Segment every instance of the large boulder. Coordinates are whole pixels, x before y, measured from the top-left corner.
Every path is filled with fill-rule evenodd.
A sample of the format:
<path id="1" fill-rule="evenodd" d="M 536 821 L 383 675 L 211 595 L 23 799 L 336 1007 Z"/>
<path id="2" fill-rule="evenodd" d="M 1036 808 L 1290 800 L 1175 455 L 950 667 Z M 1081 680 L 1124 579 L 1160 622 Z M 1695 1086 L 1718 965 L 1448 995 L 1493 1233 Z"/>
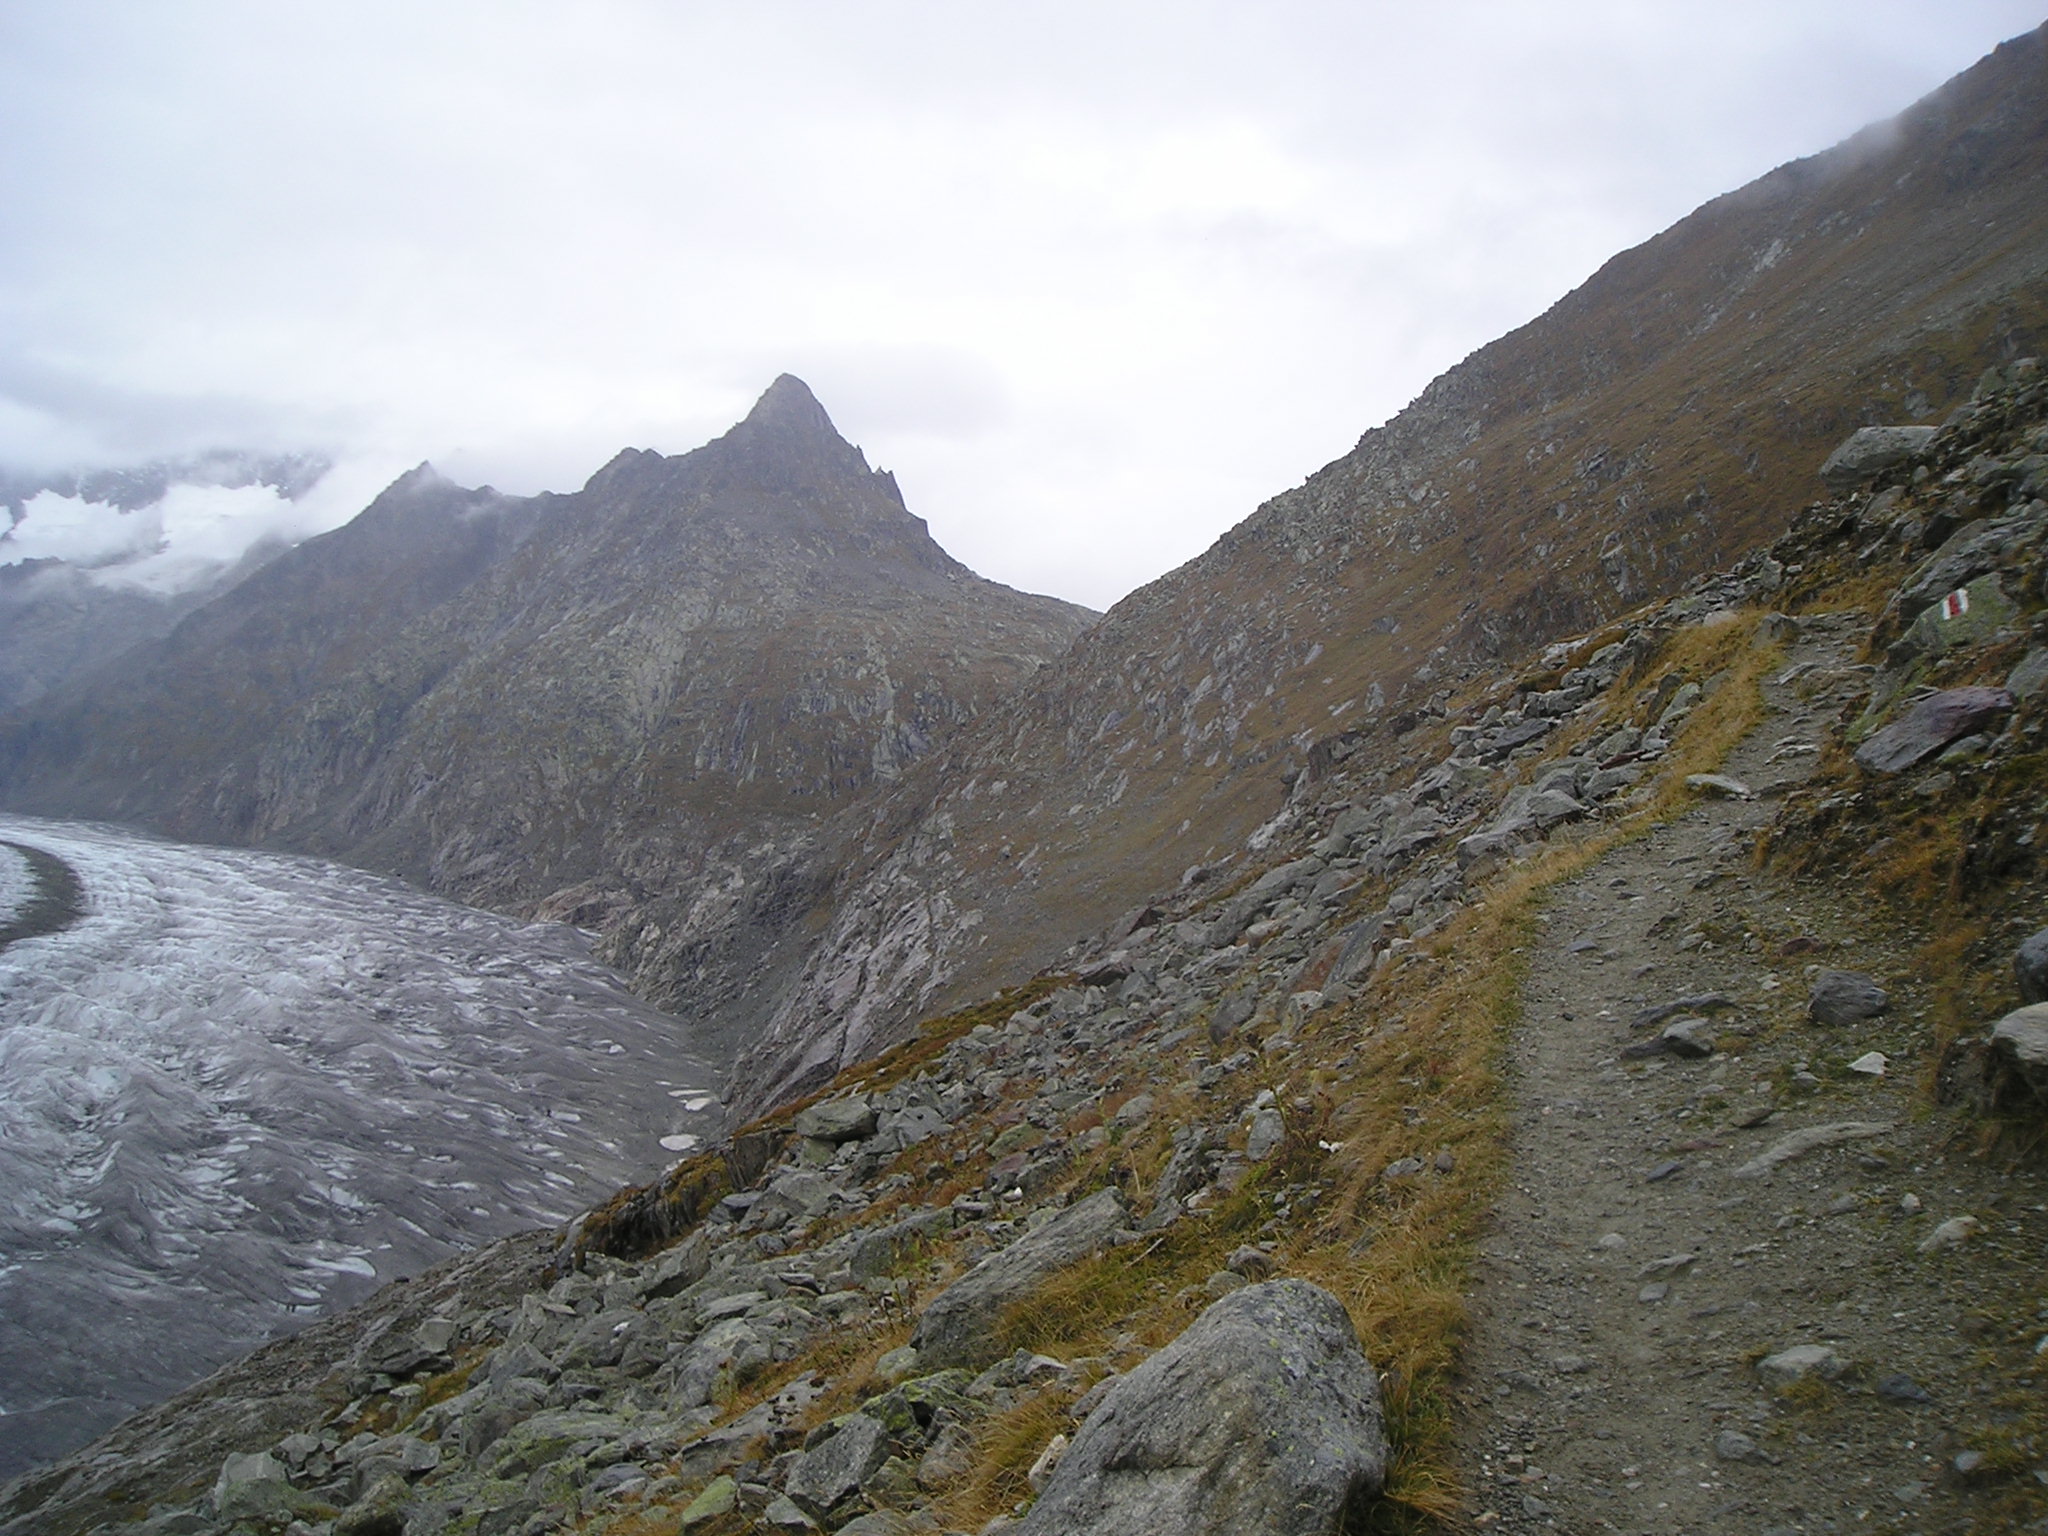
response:
<path id="1" fill-rule="evenodd" d="M 1296 1279 L 1245 1286 L 1213 1304 L 1179 1339 L 1115 1382 L 1086 1419 L 1015 1536 L 1149 1536 L 1166 1531 L 1181 1536 L 1332 1536 L 1382 1488 L 1388 1453 L 1377 1381 L 1342 1304 L 1326 1290 Z"/>
<path id="2" fill-rule="evenodd" d="M 1952 742 L 1983 729 L 2015 706 L 2013 696 L 2004 689 L 1975 686 L 1944 690 L 1917 702 L 1904 717 L 1876 732 L 1855 751 L 1855 760 L 1868 771 L 1887 774 L 1900 772 L 1928 758 Z"/>
<path id="3" fill-rule="evenodd" d="M 983 1363 L 999 1352 L 994 1326 L 1003 1310 L 1026 1296 L 1051 1275 L 1103 1247 L 1126 1222 L 1128 1214 L 1116 1189 L 1104 1188 L 1060 1214 L 1057 1218 L 984 1260 L 936 1298 L 919 1319 L 911 1340 L 921 1363 L 934 1369 Z"/>
<path id="4" fill-rule="evenodd" d="M 1885 469 L 1909 460 L 1923 449 L 1938 429 L 1932 426 L 1868 426 L 1854 432 L 1834 450 L 1824 462 L 1819 472 L 1825 483 L 1838 490 L 1852 489 L 1868 482 Z"/>

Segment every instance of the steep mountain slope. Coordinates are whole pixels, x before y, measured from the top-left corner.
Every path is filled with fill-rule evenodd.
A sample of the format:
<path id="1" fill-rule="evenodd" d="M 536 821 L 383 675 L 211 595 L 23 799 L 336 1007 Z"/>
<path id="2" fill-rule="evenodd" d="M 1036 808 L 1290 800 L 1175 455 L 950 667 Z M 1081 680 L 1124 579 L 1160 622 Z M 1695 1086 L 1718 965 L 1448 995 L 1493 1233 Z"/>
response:
<path id="1" fill-rule="evenodd" d="M 1938 418 L 1991 362 L 2036 350 L 2048 329 L 2048 28 L 2012 41 L 1896 119 L 1721 198 L 1608 265 L 1537 320 L 1477 352 L 1346 455 L 1260 509 L 1202 556 L 1122 602 L 1061 661 L 911 774 L 873 817 L 844 831 L 849 850 L 832 926 L 735 1083 L 743 1108 L 767 1104 L 900 1037 L 918 1011 L 979 995 L 999 976 L 1049 963 L 1068 944 L 1283 812 L 1290 789 L 1355 749 L 1398 772 L 1405 731 L 1441 708 L 1445 687 L 1542 636 L 1586 628 L 1765 539 L 1811 493 L 1813 465 L 1856 424 Z"/>
<path id="2" fill-rule="evenodd" d="M 521 500 L 454 487 L 423 466 L 344 529 L 309 543 L 182 624 L 150 665 L 110 669 L 73 697 L 15 722 L 0 746 L 0 781 L 9 804 L 43 813 L 136 820 L 178 835 L 323 852 L 489 906 L 539 911 L 607 931 L 609 952 L 659 1001 L 687 994 L 702 1019 L 748 1014 L 824 879 L 813 868 L 813 827 L 1066 646 L 1091 613 L 981 580 L 942 552 L 885 473 L 871 471 L 799 380 L 783 376 L 726 437 L 680 458 L 626 450 L 575 494 Z"/>

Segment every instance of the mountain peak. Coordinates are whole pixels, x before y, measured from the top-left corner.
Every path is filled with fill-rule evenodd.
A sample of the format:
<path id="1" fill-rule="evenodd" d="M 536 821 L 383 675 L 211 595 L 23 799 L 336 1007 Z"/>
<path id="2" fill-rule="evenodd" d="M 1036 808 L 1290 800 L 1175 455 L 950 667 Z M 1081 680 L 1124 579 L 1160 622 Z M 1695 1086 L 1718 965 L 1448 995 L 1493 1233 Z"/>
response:
<path id="1" fill-rule="evenodd" d="M 783 373 L 774 380 L 746 417 L 718 441 L 730 462 L 765 485 L 791 487 L 800 484 L 819 486 L 852 477 L 865 479 L 871 472 L 861 451 L 842 436 L 808 386 L 794 375 Z"/>
<path id="2" fill-rule="evenodd" d="M 839 437 L 829 416 L 806 384 L 794 375 L 783 372 L 776 378 L 762 395 L 744 420 L 744 425 L 787 433 Z"/>

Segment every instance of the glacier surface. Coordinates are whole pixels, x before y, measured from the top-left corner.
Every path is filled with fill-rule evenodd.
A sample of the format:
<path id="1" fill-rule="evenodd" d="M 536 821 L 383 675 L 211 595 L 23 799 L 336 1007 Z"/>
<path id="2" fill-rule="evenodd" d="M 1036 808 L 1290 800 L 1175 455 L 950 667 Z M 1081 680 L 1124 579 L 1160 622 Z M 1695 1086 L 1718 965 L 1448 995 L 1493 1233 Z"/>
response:
<path id="1" fill-rule="evenodd" d="M 568 1218 L 622 1183 L 643 1181 L 719 1125 L 714 1067 L 686 1048 L 677 1021 L 640 1001 L 563 925 L 526 924 L 430 897 L 404 884 L 312 859 L 165 843 L 124 829 L 0 815 L 0 924 L 35 896 L 37 874 L 14 845 L 40 849 L 68 864 L 83 884 L 86 912 L 73 926 L 0 949 L 0 1479 L 73 1447 L 253 1346 L 467 1246 Z"/>

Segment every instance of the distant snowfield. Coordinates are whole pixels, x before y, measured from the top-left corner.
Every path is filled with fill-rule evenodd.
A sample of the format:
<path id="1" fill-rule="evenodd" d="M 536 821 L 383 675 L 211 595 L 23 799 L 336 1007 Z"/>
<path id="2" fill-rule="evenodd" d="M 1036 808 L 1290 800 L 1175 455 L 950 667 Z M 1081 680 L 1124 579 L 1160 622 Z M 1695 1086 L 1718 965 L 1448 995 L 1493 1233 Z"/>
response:
<path id="1" fill-rule="evenodd" d="M 676 1021 L 639 1001 L 562 925 L 527 925 L 429 897 L 400 883 L 308 859 L 161 843 L 120 829 L 0 816 L 0 840 L 46 849 L 78 872 L 89 911 L 74 927 L 0 950 L 0 1479 L 72 1446 L 258 1343 L 464 1247 L 518 1230 L 561 1222 L 622 1183 L 643 1181 L 716 1127 L 715 1070 L 680 1047 Z M 0 919 L 35 895 L 34 875 L 16 850 L 0 846 Z"/>

